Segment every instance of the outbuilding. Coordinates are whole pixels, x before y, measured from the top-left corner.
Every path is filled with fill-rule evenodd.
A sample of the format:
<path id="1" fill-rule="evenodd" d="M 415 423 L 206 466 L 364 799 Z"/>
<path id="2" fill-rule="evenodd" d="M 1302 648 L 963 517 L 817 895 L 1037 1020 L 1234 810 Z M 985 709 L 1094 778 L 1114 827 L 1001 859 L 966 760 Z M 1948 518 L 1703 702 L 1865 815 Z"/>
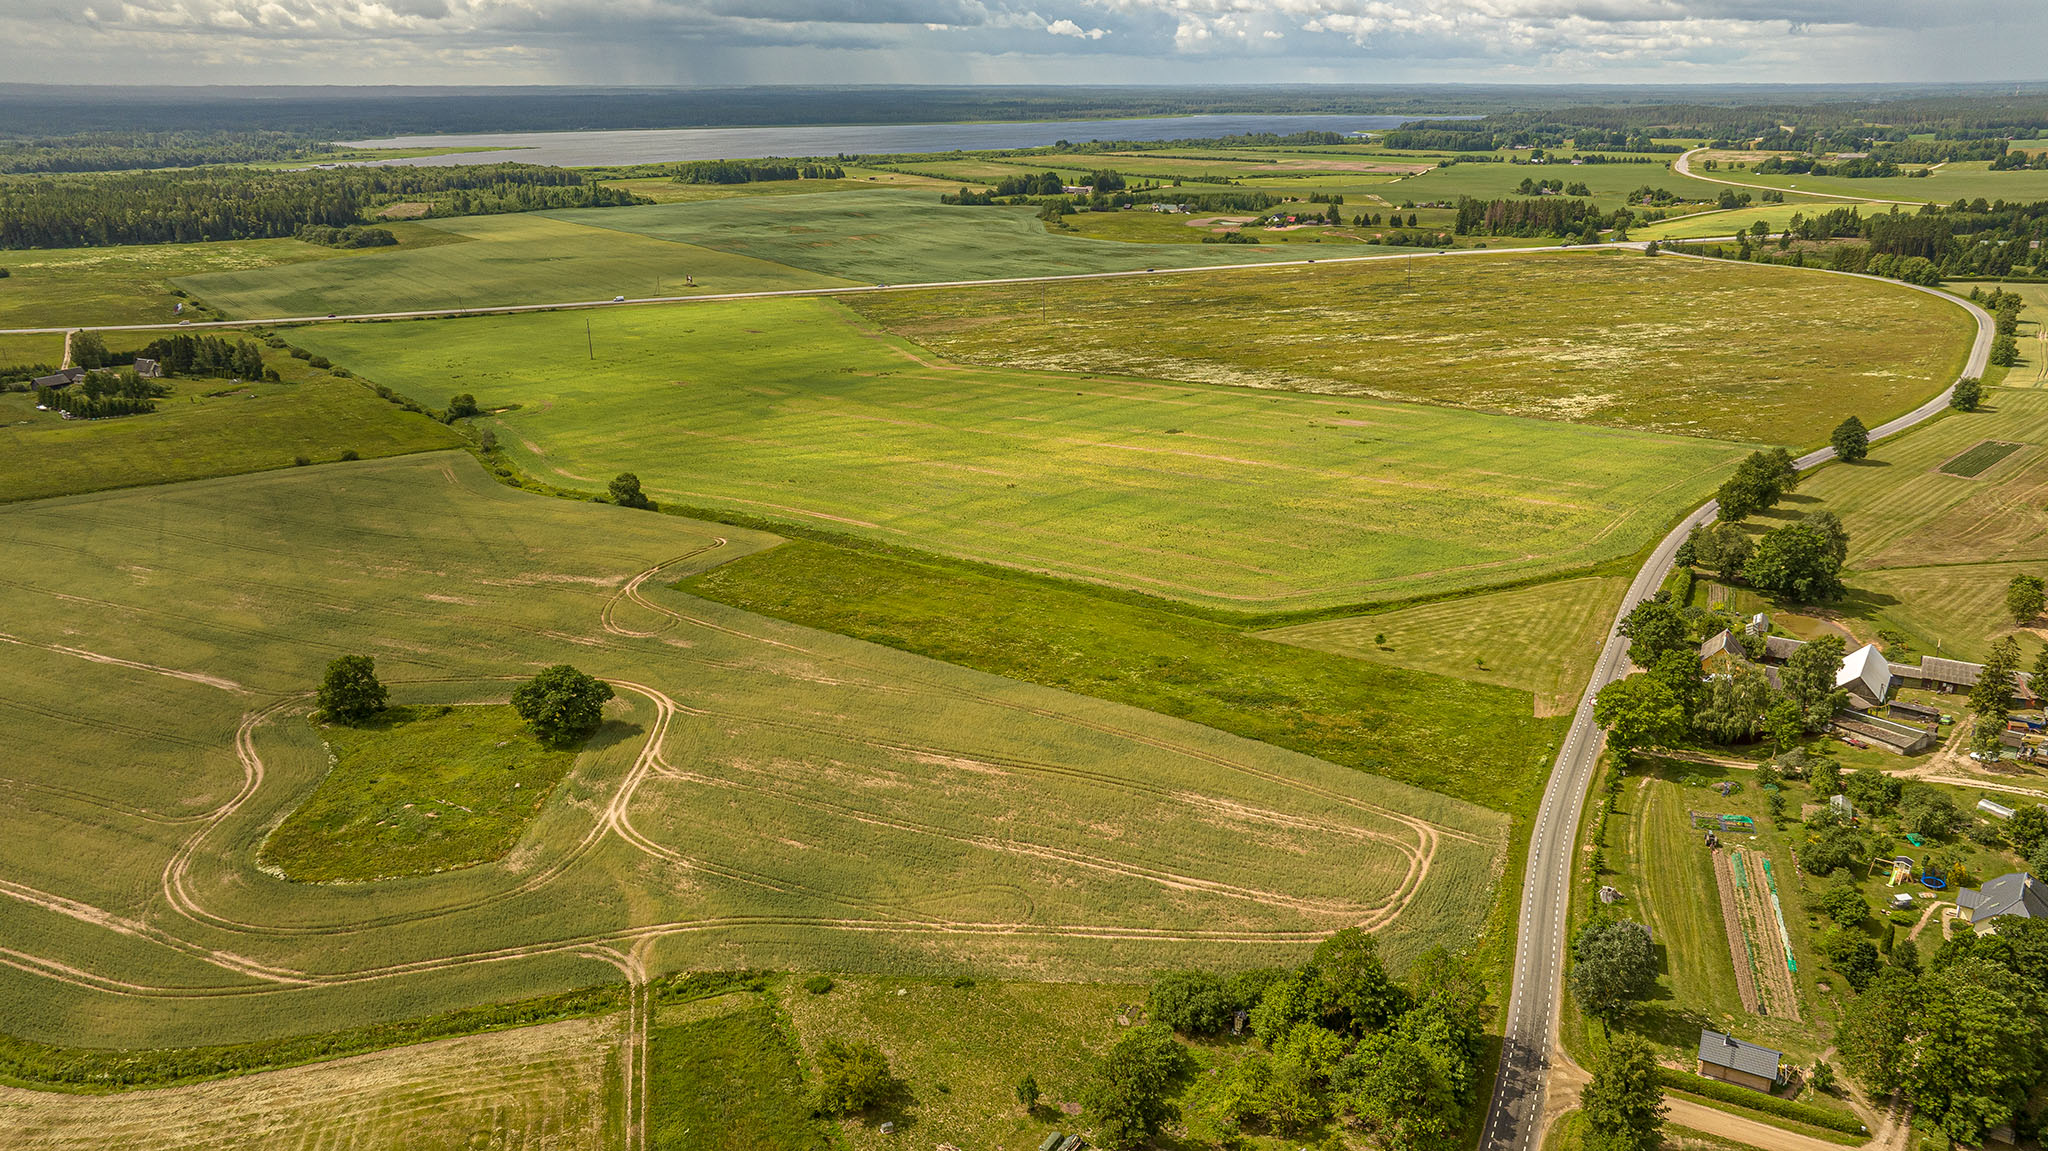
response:
<path id="1" fill-rule="evenodd" d="M 1702 1076 L 1746 1087 L 1767 1094 L 1778 1084 L 1781 1074 L 1782 1052 L 1746 1042 L 1716 1031 L 1702 1030 L 1698 1051 L 1698 1073 Z"/>

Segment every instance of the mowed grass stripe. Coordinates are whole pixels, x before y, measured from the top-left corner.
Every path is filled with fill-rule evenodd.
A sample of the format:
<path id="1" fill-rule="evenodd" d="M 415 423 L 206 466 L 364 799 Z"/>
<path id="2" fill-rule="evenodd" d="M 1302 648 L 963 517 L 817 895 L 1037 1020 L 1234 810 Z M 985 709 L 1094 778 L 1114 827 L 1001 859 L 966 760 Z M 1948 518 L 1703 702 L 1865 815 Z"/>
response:
<path id="1" fill-rule="evenodd" d="M 487 407 L 521 406 L 499 417 L 499 440 L 543 479 L 596 488 L 618 471 L 634 471 L 657 500 L 826 529 L 1220 607 L 1259 611 L 1316 608 L 1497 583 L 1632 554 L 1705 493 L 1742 452 L 1734 445 L 1385 402 L 1112 377 L 957 367 L 871 327 L 831 300 L 773 300 L 673 309 L 626 308 L 592 317 L 551 314 L 318 329 L 297 338 L 363 375 L 439 407 L 449 391 L 470 391 Z"/>
<path id="2" fill-rule="evenodd" d="M 1807 480 L 1781 510 L 1759 518 L 1761 524 L 1823 506 L 1842 517 L 1851 541 L 1850 568 L 1863 570 L 1923 566 L 1934 560 L 1946 563 L 1991 562 L 2048 557 L 2048 455 L 2035 446 L 2016 452 L 1987 477 L 1969 478 L 1944 473 L 1940 466 L 1987 440 L 2036 445 L 2048 443 L 2048 393 L 2038 389 L 1991 388 L 1979 413 L 1950 413 L 1908 435 L 1875 445 L 1870 460 L 1862 464 L 1829 466 Z"/>

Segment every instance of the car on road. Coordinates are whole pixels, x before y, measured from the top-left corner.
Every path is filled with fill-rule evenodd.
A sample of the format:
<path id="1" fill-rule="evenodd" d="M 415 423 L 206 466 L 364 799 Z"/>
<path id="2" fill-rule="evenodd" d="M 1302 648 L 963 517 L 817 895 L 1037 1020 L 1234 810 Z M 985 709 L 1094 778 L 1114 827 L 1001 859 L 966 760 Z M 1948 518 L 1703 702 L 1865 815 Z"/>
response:
<path id="1" fill-rule="evenodd" d="M 614 297 L 612 302 L 617 303 L 624 302 L 626 298 L 622 295 L 618 295 Z"/>

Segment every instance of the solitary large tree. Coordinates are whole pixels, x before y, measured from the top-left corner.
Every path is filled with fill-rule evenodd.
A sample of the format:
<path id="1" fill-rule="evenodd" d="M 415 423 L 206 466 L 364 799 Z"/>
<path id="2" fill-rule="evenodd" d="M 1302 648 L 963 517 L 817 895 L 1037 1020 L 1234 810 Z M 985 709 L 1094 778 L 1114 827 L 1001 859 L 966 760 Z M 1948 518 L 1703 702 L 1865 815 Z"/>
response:
<path id="1" fill-rule="evenodd" d="M 1095 1122 L 1095 1143 L 1107 1151 L 1132 1151 L 1155 1138 L 1164 1124 L 1178 1113 L 1169 1096 L 1175 1080 L 1184 1075 L 1190 1058 L 1164 1026 L 1148 1025 L 1128 1033 L 1111 1048 L 1082 1092 L 1082 1102 Z"/>
<path id="2" fill-rule="evenodd" d="M 1596 698 L 1595 719 L 1609 730 L 1609 744 L 1622 753 L 1657 746 L 1669 746 L 1685 733 L 1688 718 L 1683 701 L 1662 678 L 1642 672 L 1613 682 L 1601 689 Z"/>
<path id="3" fill-rule="evenodd" d="M 1976 717 L 1975 743 L 1981 748 L 1996 746 L 1998 732 L 2004 725 L 2013 705 L 2020 657 L 2017 641 L 2010 635 L 1994 643 L 1976 683 L 1971 689 L 1968 698 Z"/>
<path id="4" fill-rule="evenodd" d="M 2005 595 L 2005 606 L 2016 623 L 2026 623 L 2040 616 L 2048 599 L 2048 587 L 2040 576 L 2021 574 L 2010 579 Z"/>
<path id="5" fill-rule="evenodd" d="M 332 722 L 354 725 L 383 710 L 387 706 L 388 692 L 375 675 L 373 657 L 345 654 L 330 662 L 316 696 L 317 707 Z"/>
<path id="6" fill-rule="evenodd" d="M 1839 576 L 1842 560 L 1834 541 L 1817 525 L 1801 520 L 1772 530 L 1760 539 L 1744 570 L 1749 582 L 1758 589 L 1806 603 L 1819 603 L 1839 598 L 1845 590 Z"/>
<path id="7" fill-rule="evenodd" d="M 654 510 L 655 505 L 644 493 L 637 475 L 632 472 L 618 474 L 608 485 L 608 497 L 610 502 L 619 506 L 650 510 Z"/>
<path id="8" fill-rule="evenodd" d="M 1840 636 L 1829 635 L 1807 643 L 1789 658 L 1780 678 L 1784 692 L 1797 703 L 1809 731 L 1821 731 L 1846 705 L 1846 692 L 1834 686 L 1844 658 L 1845 646 Z"/>
<path id="9" fill-rule="evenodd" d="M 1658 1083 L 1655 1058 L 1646 1040 L 1625 1032 L 1611 1037 L 1606 1051 L 1594 1067 L 1592 1078 L 1582 1093 L 1581 1103 L 1589 1129 L 1589 1151 L 1650 1151 L 1658 1146 L 1665 1113 L 1662 1090 Z"/>
<path id="10" fill-rule="evenodd" d="M 1584 927 L 1573 940 L 1573 964 L 1569 981 L 1572 994 L 1584 1012 L 1601 1020 L 1604 1029 L 1633 1002 L 1643 997 L 1654 983 L 1658 965 L 1648 932 L 1641 924 L 1625 920 L 1594 924 Z"/>
<path id="11" fill-rule="evenodd" d="M 545 669 L 512 693 L 511 704 L 542 742 L 557 746 L 570 746 L 588 738 L 602 722 L 602 706 L 615 695 L 610 685 L 565 664 Z"/>
<path id="12" fill-rule="evenodd" d="M 1831 444 L 1838 458 L 1845 462 L 1853 463 L 1862 460 L 1868 455 L 1869 447 L 1868 431 L 1858 417 L 1852 415 L 1843 421 L 1831 434 Z"/>

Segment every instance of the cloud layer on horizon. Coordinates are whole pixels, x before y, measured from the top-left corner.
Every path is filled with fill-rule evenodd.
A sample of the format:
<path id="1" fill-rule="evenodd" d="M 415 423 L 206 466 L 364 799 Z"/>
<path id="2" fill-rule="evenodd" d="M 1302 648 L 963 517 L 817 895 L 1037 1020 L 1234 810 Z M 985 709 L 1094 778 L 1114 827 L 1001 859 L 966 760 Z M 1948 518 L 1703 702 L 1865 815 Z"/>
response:
<path id="1" fill-rule="evenodd" d="M 320 83 L 621 83 L 628 84 L 1423 81 L 1624 82 L 1983 80 L 2043 78 L 2039 45 L 2048 41 L 2048 7 L 2028 0 L 1937 6 L 1894 0 L 1176 0 L 9 0 L 0 13 L 0 74 L 20 82 Z"/>

